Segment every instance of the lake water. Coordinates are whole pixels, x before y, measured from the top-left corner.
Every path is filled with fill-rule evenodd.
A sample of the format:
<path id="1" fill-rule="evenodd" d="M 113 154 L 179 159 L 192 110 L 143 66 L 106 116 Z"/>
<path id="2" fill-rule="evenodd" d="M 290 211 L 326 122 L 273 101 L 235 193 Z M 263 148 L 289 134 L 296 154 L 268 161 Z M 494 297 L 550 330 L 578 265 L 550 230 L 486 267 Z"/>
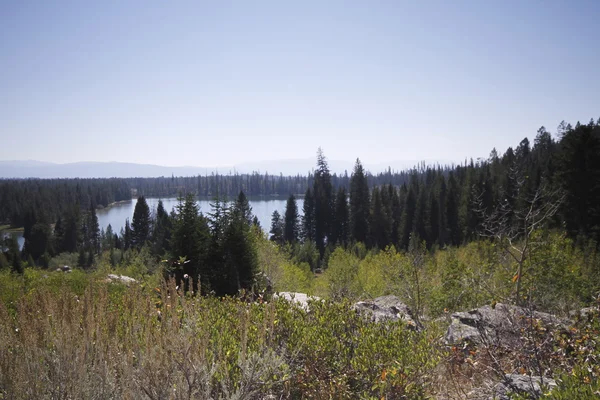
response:
<path id="1" fill-rule="evenodd" d="M 97 210 L 97 215 L 100 229 L 105 229 L 110 224 L 114 233 L 120 233 L 121 228 L 124 228 L 126 219 L 132 220 L 136 202 L 136 199 L 130 201 L 119 203 L 105 209 Z M 285 210 L 287 199 L 273 198 L 250 198 L 249 202 L 252 209 L 252 213 L 257 216 L 263 230 L 268 232 L 270 228 L 272 214 L 276 209 L 283 217 Z M 199 199 L 198 203 L 201 212 L 205 214 L 211 212 L 210 204 L 213 200 L 205 199 Z M 173 208 L 178 204 L 177 198 L 162 198 L 165 209 L 170 213 Z M 155 211 L 159 200 L 158 198 L 146 198 L 151 212 Z M 22 232 L 11 233 L 16 235 L 21 249 L 24 243 Z M 298 197 L 297 202 L 300 215 L 303 207 L 303 199 Z"/>
<path id="2" fill-rule="evenodd" d="M 105 229 L 110 224 L 114 233 L 119 233 L 122 227 L 124 228 L 126 219 L 132 220 L 136 202 L 136 199 L 131 201 L 120 203 L 106 209 L 101 210 L 97 210 L 97 214 L 100 228 Z M 285 210 L 287 199 L 261 199 L 249 199 L 250 206 L 252 207 L 252 213 L 257 216 L 263 230 L 267 231 L 270 229 L 272 213 L 276 210 L 283 216 Z M 202 213 L 206 214 L 212 211 L 210 204 L 213 200 L 205 199 L 200 199 L 197 202 Z M 167 198 L 162 199 L 164 208 L 170 213 L 173 208 L 178 204 L 177 198 Z M 157 198 L 146 198 L 147 202 L 151 212 L 155 212 L 159 199 Z M 303 206 L 303 199 L 297 199 L 299 211 L 301 211 Z"/>

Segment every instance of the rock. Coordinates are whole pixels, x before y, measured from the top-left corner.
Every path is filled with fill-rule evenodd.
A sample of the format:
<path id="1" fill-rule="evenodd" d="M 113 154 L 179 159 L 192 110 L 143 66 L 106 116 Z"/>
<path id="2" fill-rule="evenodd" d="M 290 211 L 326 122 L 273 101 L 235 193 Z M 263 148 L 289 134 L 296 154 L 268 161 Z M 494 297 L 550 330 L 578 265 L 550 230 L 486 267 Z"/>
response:
<path id="1" fill-rule="evenodd" d="M 422 329 L 420 323 L 414 318 L 412 313 L 408 306 L 401 301 L 398 297 L 391 295 L 379 297 L 371 301 L 361 301 L 354 304 L 353 309 L 359 313 L 369 317 L 375 322 L 392 321 L 403 320 L 410 326 L 418 330 Z"/>
<path id="2" fill-rule="evenodd" d="M 555 380 L 548 378 L 543 378 L 539 376 L 533 376 L 514 374 L 507 374 L 503 381 L 489 387 L 475 389 L 467 395 L 470 400 L 509 400 L 512 394 L 528 394 L 531 398 L 536 399 L 540 397 L 544 391 L 552 390 L 557 385 Z"/>
<path id="3" fill-rule="evenodd" d="M 109 282 L 117 282 L 122 283 L 128 285 L 133 283 L 137 283 L 137 280 L 133 278 L 127 276 L 121 275 L 109 274 L 107 278 L 108 283 Z"/>
<path id="4" fill-rule="evenodd" d="M 72 272 L 72 270 L 70 266 L 65 265 L 63 266 L 55 269 L 57 270 L 54 271 L 59 272 L 63 272 L 68 273 Z"/>
<path id="5" fill-rule="evenodd" d="M 494 308 L 488 305 L 465 312 L 456 312 L 451 315 L 451 322 L 446 334 L 445 339 L 446 343 L 453 344 L 464 341 L 470 341 L 476 343 L 481 343 L 482 341 L 493 342 L 500 341 L 506 343 L 518 338 L 520 328 L 525 326 L 532 318 L 546 326 L 557 326 L 561 328 L 565 328 L 569 325 L 569 321 L 562 320 L 551 314 L 528 310 L 520 307 L 497 303 Z"/>
<path id="6" fill-rule="evenodd" d="M 309 300 L 320 300 L 320 298 L 316 296 L 310 296 L 304 293 L 292 292 L 280 292 L 273 295 L 273 299 L 282 298 L 298 305 L 304 309 L 308 311 L 309 307 L 308 304 Z"/>
<path id="7" fill-rule="evenodd" d="M 600 311 L 598 307 L 585 307 L 580 310 L 571 312 L 570 317 L 572 318 L 587 319 L 594 314 L 598 313 Z"/>

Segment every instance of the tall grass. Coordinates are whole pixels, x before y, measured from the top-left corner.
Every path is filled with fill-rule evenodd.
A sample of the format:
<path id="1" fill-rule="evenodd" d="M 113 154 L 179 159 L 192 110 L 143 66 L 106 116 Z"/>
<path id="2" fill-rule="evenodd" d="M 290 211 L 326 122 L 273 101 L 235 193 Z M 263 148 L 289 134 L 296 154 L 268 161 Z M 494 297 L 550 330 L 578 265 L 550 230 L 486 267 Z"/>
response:
<path id="1" fill-rule="evenodd" d="M 411 332 L 401 323 L 377 325 L 365 320 L 350 310 L 347 303 L 313 302 L 308 312 L 283 300 L 251 302 L 233 298 L 189 297 L 180 294 L 172 281 L 155 288 L 129 287 L 105 283 L 91 276 L 82 292 L 78 286 L 39 285 L 29 290 L 21 290 L 18 298 L 0 303 L 0 398 L 13 399 L 192 399 L 259 399 L 271 395 L 284 398 L 345 398 L 395 396 L 421 397 L 427 393 L 430 382 L 427 374 L 439 359 L 434 335 Z"/>

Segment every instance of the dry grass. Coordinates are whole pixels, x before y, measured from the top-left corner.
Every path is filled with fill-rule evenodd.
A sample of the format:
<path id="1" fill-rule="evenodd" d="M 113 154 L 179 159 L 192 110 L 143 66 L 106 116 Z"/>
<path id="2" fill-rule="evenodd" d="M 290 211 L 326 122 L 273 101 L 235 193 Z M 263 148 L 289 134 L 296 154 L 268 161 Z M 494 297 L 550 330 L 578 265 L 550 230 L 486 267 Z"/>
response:
<path id="1" fill-rule="evenodd" d="M 139 398 L 161 399 L 218 398 L 252 398 L 259 393 L 268 393 L 282 380 L 276 376 L 284 364 L 266 345 L 267 336 L 252 338 L 252 344 L 248 343 L 249 327 L 242 322 L 237 329 L 229 329 L 235 335 L 217 337 L 214 328 L 224 325 L 215 311 L 232 311 L 231 307 L 242 307 L 242 303 L 224 302 L 220 308 L 217 299 L 201 300 L 188 300 L 177 296 L 172 283 L 153 296 L 138 288 L 124 290 L 112 290 L 107 285 L 93 284 L 80 297 L 67 290 L 55 294 L 47 290 L 37 290 L 19 302 L 13 315 L 5 305 L 0 305 L 0 367 L 0 391 L 7 399 L 59 399 L 84 398 L 88 399 Z M 267 333 L 266 326 L 257 329 Z M 264 315 L 270 313 L 267 306 Z M 162 308 L 159 315 L 157 304 Z"/>
<path id="2" fill-rule="evenodd" d="M 291 398 L 421 398 L 428 390 L 430 369 L 440 360 L 431 336 L 411 332 L 402 324 L 380 326 L 367 321 L 349 310 L 348 304 L 315 303 L 309 312 L 281 300 L 270 302 L 249 302 L 242 299 L 182 296 L 171 281 L 159 288 L 143 289 L 143 285 L 128 287 L 104 283 L 91 278 L 89 284 L 79 295 L 67 285 L 61 288 L 40 286 L 22 293 L 16 301 L 0 304 L 0 399 L 238 399 Z"/>

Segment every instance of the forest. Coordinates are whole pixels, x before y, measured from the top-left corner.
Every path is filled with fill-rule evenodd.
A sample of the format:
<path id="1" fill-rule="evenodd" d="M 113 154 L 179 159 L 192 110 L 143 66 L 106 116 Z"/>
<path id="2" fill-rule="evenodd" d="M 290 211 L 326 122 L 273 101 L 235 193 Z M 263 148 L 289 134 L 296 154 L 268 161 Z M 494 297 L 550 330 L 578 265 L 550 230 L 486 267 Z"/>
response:
<path id="1" fill-rule="evenodd" d="M 14 238 L 6 238 L 0 249 L 0 393 L 12 398 L 88 397 L 94 387 L 102 398 L 268 398 L 271 394 L 287 398 L 466 398 L 465 387 L 474 389 L 493 378 L 511 373 L 552 378 L 557 383 L 547 398 L 592 398 L 600 388 L 600 322 L 597 309 L 600 292 L 600 120 L 584 124 L 560 124 L 554 136 L 542 126 L 531 143 L 527 138 L 501 154 L 494 148 L 488 158 L 451 166 L 419 166 L 409 171 L 370 174 L 357 158 L 354 170 L 341 176 L 331 173 L 324 152 L 319 148 L 315 170 L 306 176 L 222 175 L 142 179 L 0 180 L 0 225 L 24 228 L 25 245 L 21 251 Z M 561 330 L 532 323 L 518 332 L 518 343 L 442 344 L 443 332 L 455 312 L 504 303 L 532 312 L 543 311 L 571 321 Z M 363 318 L 352 309 L 353 302 L 370 301 L 384 295 L 395 295 L 413 311 L 413 327 L 399 321 L 379 325 Z M 136 197 L 134 216 L 121 232 L 99 230 L 96 209 Z M 270 227 L 260 227 L 247 200 L 254 195 L 275 195 L 288 197 L 284 213 L 274 212 Z M 148 208 L 146 197 L 180 196 L 177 207 L 169 212 L 160 201 L 155 213 Z M 314 297 L 305 308 L 274 296 L 280 292 L 304 293 Z M 212 197 L 211 212 L 201 213 L 195 200 L 200 196 Z M 133 278 L 138 284 L 113 284 L 107 277 L 115 274 Z M 28 386 L 26 375 L 34 373 L 42 377 L 38 386 Z M 93 345 L 95 336 L 117 347 Z M 572 317 L 586 307 L 586 318 Z M 295 199 L 304 198 L 302 211 Z M 82 377 L 80 370 L 93 371 Z"/>

